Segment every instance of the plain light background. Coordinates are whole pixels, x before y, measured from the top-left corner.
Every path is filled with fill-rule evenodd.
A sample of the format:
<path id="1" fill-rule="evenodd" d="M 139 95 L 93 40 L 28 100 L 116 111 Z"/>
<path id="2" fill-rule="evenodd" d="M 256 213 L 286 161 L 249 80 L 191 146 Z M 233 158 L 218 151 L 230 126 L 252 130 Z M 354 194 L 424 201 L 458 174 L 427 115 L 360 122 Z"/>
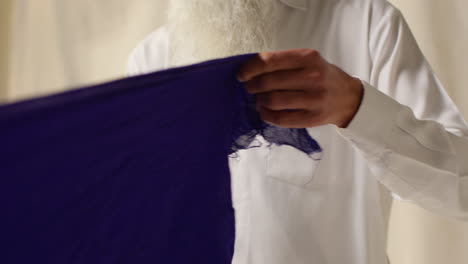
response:
<path id="1" fill-rule="evenodd" d="M 64 90 L 83 85 L 114 79 L 124 75 L 127 56 L 133 47 L 146 35 L 163 22 L 167 0 L 0 0 L 0 102 L 8 102 Z M 468 117 L 468 56 L 466 52 L 468 45 L 468 18 L 465 14 L 468 9 L 468 0 L 391 0 L 395 5 L 400 8 L 408 21 L 423 51 L 450 94 L 465 116 Z M 395 202 L 393 207 L 389 233 L 389 252 L 392 264 L 468 264 L 468 224 L 434 215 L 411 204 Z"/>

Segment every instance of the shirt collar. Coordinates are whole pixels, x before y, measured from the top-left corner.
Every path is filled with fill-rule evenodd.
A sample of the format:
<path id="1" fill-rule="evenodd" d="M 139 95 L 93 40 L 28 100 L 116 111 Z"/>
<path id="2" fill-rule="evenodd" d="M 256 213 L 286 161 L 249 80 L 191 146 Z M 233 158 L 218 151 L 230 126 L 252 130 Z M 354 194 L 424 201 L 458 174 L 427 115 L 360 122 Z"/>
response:
<path id="1" fill-rule="evenodd" d="M 279 0 L 285 4 L 294 8 L 301 9 L 299 10 L 306 11 L 308 8 L 308 0 Z"/>

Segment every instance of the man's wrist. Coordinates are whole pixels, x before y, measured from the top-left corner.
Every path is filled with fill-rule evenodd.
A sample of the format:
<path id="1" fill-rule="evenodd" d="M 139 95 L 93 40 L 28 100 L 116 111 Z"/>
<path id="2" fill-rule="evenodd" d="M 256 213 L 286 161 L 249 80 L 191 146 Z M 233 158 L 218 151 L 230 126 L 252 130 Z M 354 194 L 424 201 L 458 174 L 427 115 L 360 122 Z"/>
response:
<path id="1" fill-rule="evenodd" d="M 339 124 L 337 126 L 341 128 L 345 128 L 348 127 L 358 112 L 360 108 L 362 101 L 364 97 L 364 90 L 365 92 L 364 86 L 362 82 L 359 78 L 353 77 L 351 77 L 350 84 L 351 95 L 352 99 L 351 100 L 355 103 L 352 103 L 350 109 L 348 109 L 344 115 L 343 121 Z"/>

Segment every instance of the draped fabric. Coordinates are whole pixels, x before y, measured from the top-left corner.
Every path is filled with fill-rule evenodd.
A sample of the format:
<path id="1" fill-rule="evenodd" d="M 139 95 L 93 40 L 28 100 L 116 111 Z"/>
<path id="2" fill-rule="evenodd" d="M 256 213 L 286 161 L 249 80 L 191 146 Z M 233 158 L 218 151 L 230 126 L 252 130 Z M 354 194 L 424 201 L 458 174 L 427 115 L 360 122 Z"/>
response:
<path id="1" fill-rule="evenodd" d="M 227 264 L 231 262 L 235 232 L 231 198 L 228 156 L 237 150 L 258 146 L 252 143 L 257 135 L 261 135 L 271 144 L 287 144 L 303 151 L 304 155 L 319 152 L 320 148 L 304 129 L 283 129 L 270 126 L 261 121 L 252 107 L 254 99 L 248 95 L 235 77 L 237 70 L 251 55 L 236 57 L 130 78 L 42 98 L 0 107 L 0 136 L 2 143 L 0 154 L 0 199 L 2 252 L 0 263 L 206 263 Z"/>

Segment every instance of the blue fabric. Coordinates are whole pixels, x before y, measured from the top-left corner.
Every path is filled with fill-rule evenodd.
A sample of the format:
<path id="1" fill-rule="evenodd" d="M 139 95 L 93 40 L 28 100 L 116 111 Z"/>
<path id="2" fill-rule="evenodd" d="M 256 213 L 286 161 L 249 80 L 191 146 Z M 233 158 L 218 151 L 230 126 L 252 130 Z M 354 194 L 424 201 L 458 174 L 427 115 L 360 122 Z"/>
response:
<path id="1" fill-rule="evenodd" d="M 261 133 L 271 144 L 287 144 L 298 148 L 308 154 L 320 151 L 320 147 L 310 138 L 305 130 L 281 129 L 269 126 L 262 122 L 253 109 L 254 98 L 248 96 L 234 75 L 242 64 L 253 55 L 244 55 L 156 73 L 124 79 L 60 94 L 0 107 L 0 238 L 1 244 L 0 263 L 68 263 L 181 263 L 229 264 L 232 258 L 234 242 L 234 214 L 231 202 L 230 179 L 227 156 L 240 149 L 249 147 L 254 137 Z"/>

